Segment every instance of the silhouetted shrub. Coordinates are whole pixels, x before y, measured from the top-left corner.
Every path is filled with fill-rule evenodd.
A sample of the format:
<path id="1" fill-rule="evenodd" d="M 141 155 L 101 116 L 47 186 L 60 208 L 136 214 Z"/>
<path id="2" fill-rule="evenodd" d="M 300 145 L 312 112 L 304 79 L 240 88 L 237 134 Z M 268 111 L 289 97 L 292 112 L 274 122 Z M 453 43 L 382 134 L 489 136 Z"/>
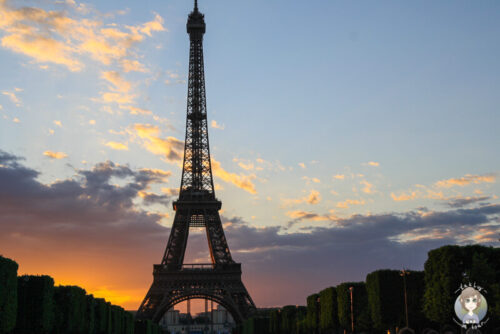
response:
<path id="1" fill-rule="evenodd" d="M 54 280 L 49 276 L 32 276 L 26 275 L 18 278 L 18 316 L 16 327 L 16 333 L 22 334 L 41 333 L 39 334 L 52 333 L 54 325 L 55 308 L 54 307 Z"/>
<path id="2" fill-rule="evenodd" d="M 375 329 L 381 331 L 397 327 L 401 327 L 405 322 L 405 311 L 403 282 L 403 278 L 398 270 L 377 270 L 367 275 L 366 280 L 366 286 L 372 323 Z"/>
<path id="3" fill-rule="evenodd" d="M 320 300 L 320 323 L 319 325 L 321 334 L 330 334 L 334 332 L 339 326 L 338 318 L 337 301 L 337 295 L 335 287 L 330 287 L 323 290 L 319 292 Z"/>
<path id="4" fill-rule="evenodd" d="M 307 314 L 306 323 L 309 333 L 313 334 L 318 333 L 319 325 L 320 304 L 319 303 L 319 294 L 314 294 L 309 296 L 308 296 L 306 300 L 307 302 Z"/>
<path id="5" fill-rule="evenodd" d="M 94 329 L 96 334 L 108 334 L 108 326 L 110 315 L 110 304 L 105 301 L 104 299 L 100 298 L 96 298 L 94 301 L 95 320 Z"/>
<path id="6" fill-rule="evenodd" d="M 17 292 L 17 274 L 18 264 L 13 260 L 0 256 L 0 333 L 8 333 L 16 326 L 17 308 L 18 299 Z"/>
<path id="7" fill-rule="evenodd" d="M 55 333 L 64 334 L 77 334 L 84 333 L 85 329 L 85 322 L 87 306 L 86 293 L 84 289 L 76 286 L 59 286 L 55 288 L 54 298 L 56 306 L 56 318 Z"/>
<path id="8" fill-rule="evenodd" d="M 371 326 L 371 320 L 365 283 L 363 282 L 349 282 L 338 285 L 336 289 L 337 293 L 338 314 L 339 322 L 342 328 L 350 331 L 351 327 L 351 304 L 349 287 L 353 287 L 353 298 L 354 328 L 355 332 L 369 331 Z"/>

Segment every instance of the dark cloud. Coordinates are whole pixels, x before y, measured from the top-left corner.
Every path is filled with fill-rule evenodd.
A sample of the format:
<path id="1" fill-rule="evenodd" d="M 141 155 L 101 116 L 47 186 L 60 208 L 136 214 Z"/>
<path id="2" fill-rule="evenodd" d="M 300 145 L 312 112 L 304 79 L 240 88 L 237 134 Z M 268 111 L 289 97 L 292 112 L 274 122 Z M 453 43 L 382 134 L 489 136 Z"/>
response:
<path id="1" fill-rule="evenodd" d="M 243 279 L 253 297 L 259 306 L 303 304 L 307 295 L 344 281 L 364 280 L 367 273 L 377 269 L 388 268 L 399 269 L 403 267 L 422 270 L 429 250 L 447 244 L 481 243 L 489 245 L 498 245 L 500 204 L 488 204 L 470 208 L 459 207 L 445 211 L 420 210 L 401 213 L 389 213 L 373 215 L 356 215 L 343 219 L 324 214 L 311 212 L 306 215 L 298 215 L 288 229 L 278 226 L 254 227 L 238 217 L 222 217 L 225 233 L 234 259 L 243 264 Z M 80 251 L 87 256 L 113 256 L 114 261 L 122 261 L 124 266 L 119 277 L 126 277 L 128 272 L 140 271 L 137 281 L 147 289 L 151 279 L 151 264 L 158 263 L 168 240 L 169 229 L 159 225 L 160 215 L 151 213 L 134 204 L 141 195 L 143 204 L 167 204 L 172 195 L 154 195 L 146 192 L 150 184 L 164 180 L 170 173 L 154 170 L 132 170 L 127 166 L 117 165 L 110 161 L 98 164 L 89 170 L 78 170 L 74 178 L 46 184 L 37 181 L 38 172 L 22 165 L 19 157 L 0 151 L 0 245 L 23 252 L 28 256 L 38 256 L 43 249 L 52 248 L 58 253 L 74 253 Z M 205 233 L 193 231 L 190 235 L 186 262 L 207 259 L 208 247 Z M 308 225 L 312 221 L 325 225 L 319 227 Z M 294 230 L 298 226 L 304 229 Z"/>
<path id="2" fill-rule="evenodd" d="M 491 199 L 491 196 L 479 196 L 477 197 L 461 197 L 448 200 L 446 203 L 449 207 L 455 208 L 459 208 L 472 204 L 480 202 L 483 202 L 488 200 Z"/>
<path id="3" fill-rule="evenodd" d="M 160 182 L 170 174 L 152 170 L 143 170 L 133 171 L 127 166 L 121 166 L 109 161 L 97 164 L 90 170 L 78 170 L 75 178 L 58 181 L 48 185 L 37 181 L 38 172 L 19 164 L 20 158 L 0 150 L 0 221 L 1 235 L 7 237 L 12 233 L 42 236 L 54 239 L 64 235 L 65 239 L 84 243 L 90 239 L 103 245 L 122 243 L 126 245 L 132 240 L 164 240 L 168 235 L 168 229 L 157 224 L 162 216 L 148 212 L 135 206 L 133 200 L 139 196 L 139 192 L 145 191 L 150 184 Z M 146 199 L 147 204 L 154 202 L 168 203 L 169 198 L 163 194 Z M 117 185 L 111 183 L 114 178 L 123 184 Z"/>

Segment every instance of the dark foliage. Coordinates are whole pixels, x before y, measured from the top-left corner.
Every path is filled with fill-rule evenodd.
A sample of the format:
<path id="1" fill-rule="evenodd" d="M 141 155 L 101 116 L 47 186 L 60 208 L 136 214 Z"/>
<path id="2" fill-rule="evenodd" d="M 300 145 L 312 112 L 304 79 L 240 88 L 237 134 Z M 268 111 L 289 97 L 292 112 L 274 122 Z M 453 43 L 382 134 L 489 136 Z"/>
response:
<path id="1" fill-rule="evenodd" d="M 43 334 L 52 332 L 54 325 L 55 308 L 54 305 L 54 282 L 52 278 L 48 276 L 30 276 L 27 275 L 18 277 L 18 316 L 15 333 L 24 334 L 38 333 Z"/>
<path id="2" fill-rule="evenodd" d="M 337 293 L 337 299 L 339 323 L 343 329 L 350 330 L 351 328 L 351 303 L 349 287 L 353 287 L 353 300 L 354 328 L 356 332 L 365 331 L 369 331 L 371 327 L 371 320 L 365 283 L 363 282 L 349 282 L 338 285 L 336 289 Z"/>
<path id="3" fill-rule="evenodd" d="M 0 333 L 9 333 L 16 325 L 18 295 L 17 297 L 17 274 L 18 264 L 13 260 L 0 256 Z"/>
<path id="4" fill-rule="evenodd" d="M 330 334 L 334 332 L 339 326 L 338 316 L 337 301 L 337 295 L 336 288 L 330 287 L 323 290 L 319 292 L 320 304 L 320 326 L 319 324 L 321 334 Z"/>

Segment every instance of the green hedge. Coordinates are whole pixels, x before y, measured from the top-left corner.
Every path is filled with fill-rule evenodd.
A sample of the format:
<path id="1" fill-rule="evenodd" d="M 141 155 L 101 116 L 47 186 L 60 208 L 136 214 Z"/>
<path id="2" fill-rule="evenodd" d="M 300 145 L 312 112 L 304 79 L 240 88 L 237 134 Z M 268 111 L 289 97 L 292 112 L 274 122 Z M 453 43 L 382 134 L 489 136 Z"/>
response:
<path id="1" fill-rule="evenodd" d="M 403 279 L 398 270 L 377 270 L 367 275 L 366 280 L 366 286 L 372 322 L 375 329 L 381 331 L 389 329 L 395 329 L 395 327 L 404 327 L 405 320 Z"/>
<path id="2" fill-rule="evenodd" d="M 18 278 L 18 317 L 16 327 L 16 333 L 21 334 L 25 334 L 38 333 L 43 334 L 52 332 L 54 325 L 55 308 L 54 303 L 54 280 L 49 276 L 32 276 L 26 275 Z"/>
<path id="3" fill-rule="evenodd" d="M 243 322 L 242 329 L 242 334 L 269 334 L 269 318 L 255 317 L 251 317 Z"/>
<path id="4" fill-rule="evenodd" d="M 103 298 L 96 298 L 94 301 L 94 311 L 95 315 L 94 330 L 96 334 L 108 334 L 109 332 L 108 327 L 109 329 L 110 311 L 110 304 L 106 302 Z"/>
<path id="5" fill-rule="evenodd" d="M 281 317 L 280 312 L 282 312 L 278 309 L 274 309 L 269 312 L 269 333 L 272 334 L 279 334 L 280 332 L 280 319 Z"/>
<path id="6" fill-rule="evenodd" d="M 295 332 L 296 324 L 297 307 L 292 305 L 288 305 L 283 307 L 280 313 L 280 333 L 283 334 L 290 334 Z"/>
<path id="7" fill-rule="evenodd" d="M 54 298 L 56 306 L 56 323 L 54 332 L 60 334 L 79 334 L 85 332 L 85 325 L 87 305 L 86 293 L 84 289 L 76 286 L 59 286 L 55 288 Z"/>
<path id="8" fill-rule="evenodd" d="M 126 334 L 134 334 L 134 317 L 132 313 L 125 311 L 123 317 L 123 333 Z"/>
<path id="9" fill-rule="evenodd" d="M 153 323 L 149 320 L 137 320 L 135 323 L 135 334 L 153 334 L 152 328 Z"/>
<path id="10" fill-rule="evenodd" d="M 306 300 L 307 304 L 307 314 L 306 323 L 308 330 L 311 334 L 315 334 L 318 333 L 319 325 L 320 306 L 319 301 L 319 294 L 315 294 L 308 296 Z"/>
<path id="11" fill-rule="evenodd" d="M 330 287 L 323 290 L 319 292 L 320 300 L 320 334 L 329 334 L 334 332 L 339 326 L 338 316 L 337 299 L 337 295 L 336 288 Z"/>
<path id="12" fill-rule="evenodd" d="M 349 331 L 351 330 L 351 305 L 349 287 L 354 287 L 353 295 L 354 327 L 355 332 L 365 331 L 369 331 L 371 327 L 370 311 L 368 304 L 368 300 L 365 283 L 363 282 L 348 282 L 338 285 L 336 289 L 337 293 L 338 316 L 341 327 Z"/>
<path id="13" fill-rule="evenodd" d="M 18 283 L 17 278 L 17 274 L 18 264 L 13 260 L 0 256 L 0 333 L 8 333 L 15 327 L 17 314 L 17 287 Z"/>
<path id="14" fill-rule="evenodd" d="M 452 324 L 454 313 L 453 305 L 457 296 L 455 292 L 459 287 L 461 283 L 476 283 L 488 291 L 496 291 L 500 276 L 500 249 L 478 245 L 460 246 L 448 245 L 429 251 L 427 260 L 424 266 L 425 271 L 424 278 L 425 283 L 424 304 L 424 313 L 427 318 L 439 324 Z M 495 314 L 500 315 L 500 300 L 496 299 L 494 295 L 488 297 L 488 306 Z M 487 326 L 494 327 L 500 326 L 500 317 L 492 317 Z"/>

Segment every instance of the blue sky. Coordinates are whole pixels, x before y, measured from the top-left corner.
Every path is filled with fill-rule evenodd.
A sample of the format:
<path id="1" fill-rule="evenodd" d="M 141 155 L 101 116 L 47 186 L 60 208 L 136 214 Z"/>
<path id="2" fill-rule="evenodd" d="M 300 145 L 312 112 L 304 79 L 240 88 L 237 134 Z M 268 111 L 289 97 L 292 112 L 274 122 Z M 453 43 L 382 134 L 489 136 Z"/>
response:
<path id="1" fill-rule="evenodd" d="M 410 266 L 421 270 L 427 249 L 448 243 L 480 243 L 499 246 L 498 198 L 500 99 L 500 3 L 493 1 L 354 2 L 350 1 L 199 1 L 208 27 L 204 41 L 209 133 L 217 195 L 223 202 L 222 214 L 233 256 L 247 267 L 248 286 L 257 303 L 265 306 L 301 302 L 307 294 L 342 280 L 362 280 L 371 269 Z M 0 1 L 0 147 L 5 175 L 2 195 L 4 199 L 18 199 L 0 209 L 0 224 L 5 236 L 26 236 L 22 244 L 13 239 L 0 251 L 17 259 L 26 273 L 44 269 L 62 283 L 74 283 L 77 271 L 62 269 L 50 262 L 40 267 L 29 260 L 33 237 L 40 242 L 41 253 L 74 255 L 64 245 L 56 246 L 48 240 L 61 240 L 65 234 L 56 226 L 50 238 L 30 228 L 34 222 L 51 222 L 49 211 L 70 208 L 60 203 L 27 217 L 14 215 L 12 207 L 30 209 L 31 187 L 81 204 L 83 194 L 88 197 L 85 205 L 96 210 L 97 232 L 139 216 L 150 224 L 144 231 L 164 231 L 136 261 L 148 263 L 128 282 L 88 280 L 76 282 L 133 308 L 149 286 L 150 264 L 160 260 L 174 214 L 170 204 L 180 184 L 180 163 L 184 141 L 189 40 L 184 26 L 192 5 L 191 1 Z M 297 270 L 290 257 L 312 264 L 325 260 L 323 253 L 338 247 L 333 240 L 344 233 L 363 230 L 365 221 L 378 233 L 381 243 L 361 242 L 365 237 L 348 234 L 353 246 L 359 246 L 348 261 L 359 265 L 338 272 L 332 265 L 319 280 L 301 286 L 301 275 L 273 295 L 264 289 L 267 276 L 256 275 L 268 270 L 269 281 Z M 82 221 L 68 212 L 63 222 L 76 232 Z M 191 261 L 202 261 L 206 254 L 195 243 Z M 130 227 L 113 236 L 141 231 L 141 225 Z M 128 216 L 119 219 L 110 213 L 119 207 Z M 366 252 L 385 254 L 365 263 Z M 388 259 L 386 251 L 400 249 L 399 257 Z M 279 273 L 271 269 L 277 260 L 284 265 Z M 399 223 L 423 221 L 400 230 Z M 137 182 L 144 173 L 150 176 L 146 183 Z M 71 184 L 73 192 L 66 193 L 60 189 Z M 9 226 L 13 221 L 23 221 L 25 225 Z M 118 256 L 119 246 L 107 251 Z M 320 236 L 332 234 L 330 243 Z M 103 183 L 95 189 L 94 177 Z M 285 288 L 297 290 L 292 297 Z M 88 238 L 93 244 L 106 241 Z M 302 272 L 314 269 L 304 265 Z"/>

